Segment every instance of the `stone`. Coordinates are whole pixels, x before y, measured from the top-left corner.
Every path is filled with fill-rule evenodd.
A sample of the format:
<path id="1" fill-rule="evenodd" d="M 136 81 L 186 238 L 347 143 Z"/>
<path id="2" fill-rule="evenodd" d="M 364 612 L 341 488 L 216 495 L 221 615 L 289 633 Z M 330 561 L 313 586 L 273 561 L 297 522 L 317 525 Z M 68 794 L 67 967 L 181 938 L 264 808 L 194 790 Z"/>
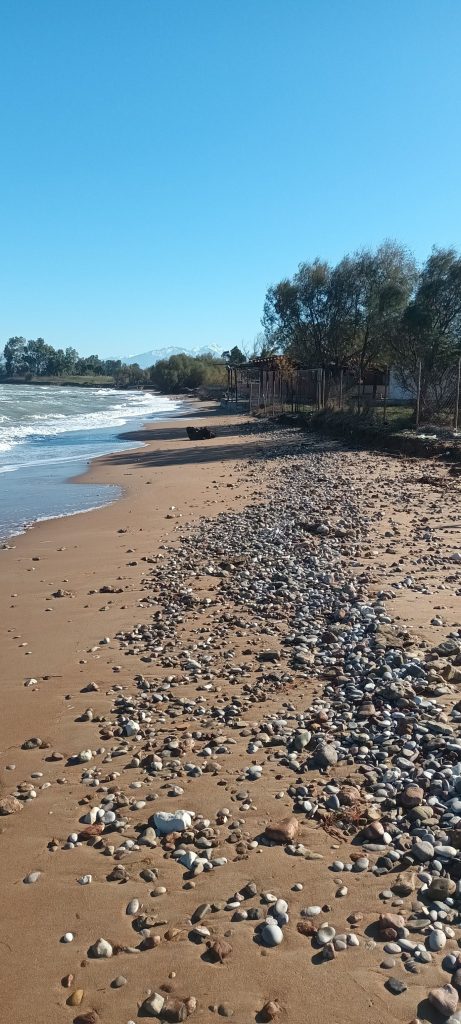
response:
<path id="1" fill-rule="evenodd" d="M 449 896 L 453 895 L 456 890 L 456 883 L 451 878 L 442 876 L 433 878 L 427 890 L 427 896 L 430 900 L 437 901 L 444 901 Z"/>
<path id="2" fill-rule="evenodd" d="M 144 1014 L 153 1017 L 160 1017 L 162 1011 L 165 1003 L 165 997 L 158 993 L 154 993 L 154 994 L 145 999 L 141 1007 Z"/>
<path id="3" fill-rule="evenodd" d="M 23 880 L 25 884 L 32 884 L 38 881 L 38 880 L 41 876 L 42 872 L 38 871 L 34 871 L 27 875 Z"/>
<path id="4" fill-rule="evenodd" d="M 89 955 L 94 958 L 110 958 L 113 954 L 113 947 L 108 941 L 103 938 L 99 938 L 89 949 Z"/>
<path id="5" fill-rule="evenodd" d="M 457 1010 L 458 1002 L 458 993 L 452 984 L 448 984 L 442 987 L 434 988 L 429 991 L 428 998 L 430 1002 L 444 1018 L 448 1017 Z"/>
<path id="6" fill-rule="evenodd" d="M 67 1004 L 70 1006 L 79 1006 L 83 1000 L 84 994 L 84 989 L 75 989 L 67 999 Z"/>
<path id="7" fill-rule="evenodd" d="M 431 843 L 424 841 L 417 841 L 411 848 L 411 852 L 417 861 L 423 863 L 433 858 L 434 854 L 434 848 Z"/>
<path id="8" fill-rule="evenodd" d="M 433 929 L 429 934 L 427 940 L 427 945 L 428 949 L 432 952 L 436 952 L 442 950 L 446 944 L 447 938 L 444 932 L 439 929 Z"/>
<path id="9" fill-rule="evenodd" d="M 424 798 L 424 792 L 421 787 L 414 783 L 409 783 L 404 789 L 401 795 L 401 801 L 404 807 L 409 808 L 415 807 L 421 804 Z"/>
<path id="10" fill-rule="evenodd" d="M 263 943 L 267 946 L 272 947 L 280 944 L 283 940 L 283 934 L 282 929 L 275 923 L 273 924 L 265 924 L 261 931 L 261 936 Z"/>
<path id="11" fill-rule="evenodd" d="M 327 924 L 318 929 L 316 933 L 316 939 L 318 944 L 322 946 L 329 944 L 334 939 L 336 934 L 335 929 Z"/>
<path id="12" fill-rule="evenodd" d="M 414 892 L 416 887 L 416 880 L 414 872 L 401 872 L 391 886 L 392 892 L 401 897 L 407 896 Z"/>
<path id="13" fill-rule="evenodd" d="M 22 810 L 23 806 L 21 802 L 16 798 L 12 796 L 8 796 L 0 799 L 0 814 L 5 816 L 14 814 Z"/>
<path id="14" fill-rule="evenodd" d="M 391 977 L 386 980 L 385 986 L 392 994 L 397 995 L 401 994 L 407 990 L 407 985 L 402 981 L 394 977 Z"/>
<path id="15" fill-rule="evenodd" d="M 278 843 L 291 843 L 296 839 L 299 829 L 299 822 L 297 817 L 293 816 L 288 816 L 278 822 L 273 824 L 267 825 L 264 833 L 267 838 Z"/>
<path id="16" fill-rule="evenodd" d="M 223 939 L 217 939 L 213 941 L 207 941 L 206 945 L 210 956 L 216 962 L 223 963 L 225 959 L 231 955 L 232 951 L 232 945 Z"/>
<path id="17" fill-rule="evenodd" d="M 378 926 L 381 933 L 393 928 L 397 934 L 405 926 L 405 920 L 402 915 L 400 915 L 389 913 L 384 913 L 379 916 Z"/>
<path id="18" fill-rule="evenodd" d="M 207 903 L 203 903 L 198 906 L 191 916 L 192 923 L 197 923 L 207 916 L 211 911 L 211 904 Z"/>
<path id="19" fill-rule="evenodd" d="M 281 1008 L 279 1004 L 276 1000 L 270 1000 L 262 1007 L 258 1016 L 261 1020 L 266 1021 L 270 1021 L 274 1020 L 277 1015 L 281 1012 Z"/>
<path id="20" fill-rule="evenodd" d="M 322 741 L 318 744 L 313 753 L 313 762 L 321 768 L 329 767 L 336 764 L 338 760 L 338 755 L 336 749 L 333 745 Z"/>
<path id="21" fill-rule="evenodd" d="M 166 836 L 173 832 L 181 832 L 191 827 L 192 823 L 192 817 L 189 811 L 180 810 L 175 812 L 158 812 L 153 815 L 153 822 L 157 835 L 162 836 Z"/>

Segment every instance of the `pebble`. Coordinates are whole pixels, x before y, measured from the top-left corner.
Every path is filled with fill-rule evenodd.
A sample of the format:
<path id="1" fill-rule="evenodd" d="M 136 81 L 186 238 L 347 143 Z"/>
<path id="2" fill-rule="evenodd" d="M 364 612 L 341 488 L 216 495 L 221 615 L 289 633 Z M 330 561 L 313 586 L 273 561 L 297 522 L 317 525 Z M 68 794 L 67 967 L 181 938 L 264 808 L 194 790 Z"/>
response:
<path id="1" fill-rule="evenodd" d="M 386 980 L 386 987 L 392 994 L 397 995 L 401 994 L 407 990 L 407 985 L 403 981 L 398 979 L 394 977 L 391 977 Z"/>
<path id="2" fill-rule="evenodd" d="M 283 940 L 283 931 L 275 922 L 264 926 L 261 931 L 261 937 L 264 944 L 269 947 L 279 945 Z"/>
<path id="3" fill-rule="evenodd" d="M 398 486 L 384 467 L 387 545 L 397 544 L 395 510 L 412 504 L 416 516 L 408 542 L 413 568 L 386 559 L 386 583 L 377 582 L 382 551 L 375 502 L 364 503 L 365 488 L 352 469 L 362 456 L 295 434 L 292 451 L 268 466 L 269 492 L 247 507 L 204 517 L 189 527 L 173 518 L 175 535 L 154 554 L 135 555 L 144 569 L 138 593 L 141 623 L 116 637 L 103 639 L 90 651 L 103 667 L 118 645 L 116 683 L 100 685 L 97 707 L 87 709 L 79 694 L 67 696 L 89 746 L 72 757 L 72 782 L 84 786 L 67 842 L 50 837 L 49 850 L 62 850 L 82 870 L 106 856 L 101 876 L 115 884 L 109 894 L 120 907 L 116 947 L 100 938 L 89 949 L 90 956 L 105 958 L 122 950 L 138 955 L 162 943 L 196 938 L 220 948 L 223 961 L 227 937 L 247 932 L 246 920 L 254 921 L 263 946 L 279 945 L 291 932 L 288 917 L 300 916 L 297 939 L 313 933 L 325 959 L 341 958 L 346 970 L 358 944 L 393 971 L 398 956 L 409 972 L 440 969 L 438 954 L 449 938 L 459 940 L 458 898 L 461 894 L 456 841 L 461 825 L 461 707 L 456 709 L 461 633 L 446 626 L 433 649 L 404 634 L 402 621 L 392 620 L 392 599 L 402 587 L 423 593 L 431 561 L 445 574 L 442 557 L 425 536 L 417 515 L 418 469 L 408 460 Z M 361 897 L 360 872 L 367 872 L 366 889 L 386 901 L 378 941 L 346 932 L 341 910 L 348 912 Z M 156 884 L 164 861 L 170 894 L 196 886 L 203 901 L 190 916 L 190 894 L 185 898 L 181 926 L 164 919 L 123 888 L 129 880 L 145 902 L 168 894 L 165 886 Z M 265 888 L 287 885 L 295 895 L 311 884 L 311 875 L 292 885 L 290 857 L 317 861 L 309 895 L 322 903 L 302 910 L 293 894 L 288 902 Z M 14 814 L 42 795 L 41 771 L 35 770 L 0 802 L 0 814 Z M 143 1000 L 144 1015 L 184 1020 L 186 1001 L 162 989 Z M 329 860 L 299 841 L 310 832 L 313 844 L 322 827 L 340 858 L 329 865 L 332 874 L 348 873 L 349 887 L 328 873 Z M 47 743 L 34 736 L 21 744 L 34 770 L 65 756 L 46 751 Z M 222 892 L 217 879 L 228 860 L 239 874 L 239 892 Z M 317 929 L 311 919 L 330 913 L 333 893 L 347 902 L 335 905 L 337 931 L 325 922 Z M 283 818 L 271 817 L 264 778 L 275 778 L 273 794 Z M 208 794 L 217 787 L 206 808 L 195 784 L 206 773 Z M 390 976 L 385 986 L 396 995 L 406 990 L 405 983 Z M 230 756 L 242 738 L 240 767 L 235 775 Z M 274 452 L 288 434 L 273 427 Z M 250 456 L 252 474 L 261 466 L 257 446 Z M 216 937 L 225 913 L 229 914 L 225 940 Z M 216 1012 L 232 1016 L 235 1009 L 222 1002 Z M 360 925 L 361 913 L 348 914 L 348 925 Z M 127 983 L 122 974 L 111 982 L 113 989 Z M 156 904 L 168 915 L 171 899 Z M 301 694 L 312 685 L 308 708 Z M 23 882 L 36 881 L 41 872 L 32 872 Z M 94 592 L 122 592 L 111 585 Z M 93 876 L 82 875 L 77 882 L 88 885 Z M 418 561 L 413 552 L 422 547 L 426 554 Z M 84 906 L 94 892 L 79 894 Z M 63 773 L 55 782 L 68 786 Z M 267 430 L 256 422 L 250 430 Z"/>

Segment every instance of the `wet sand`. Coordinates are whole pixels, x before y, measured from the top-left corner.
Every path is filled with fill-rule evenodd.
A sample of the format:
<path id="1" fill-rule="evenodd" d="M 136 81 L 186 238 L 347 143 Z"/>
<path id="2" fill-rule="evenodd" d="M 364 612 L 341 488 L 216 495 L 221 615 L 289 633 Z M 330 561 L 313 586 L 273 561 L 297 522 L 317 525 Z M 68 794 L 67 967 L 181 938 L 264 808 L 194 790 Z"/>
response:
<path id="1" fill-rule="evenodd" d="M 188 938 L 189 918 L 199 903 L 226 900 L 252 879 L 259 889 L 294 901 L 298 909 L 309 904 L 335 904 L 335 881 L 326 868 L 335 858 L 345 858 L 349 846 L 312 823 L 303 825 L 304 842 L 325 860 L 288 858 L 277 845 L 230 859 L 221 869 L 199 875 L 186 890 L 181 871 L 161 848 L 142 847 L 129 865 L 130 880 L 118 884 L 105 881 L 115 861 L 85 844 L 65 850 L 67 836 L 76 831 L 88 797 L 95 803 L 96 791 L 82 784 L 82 766 L 68 760 L 86 747 L 96 752 L 90 766 L 101 765 L 101 774 L 133 796 L 130 785 L 140 780 L 143 799 L 151 786 L 160 797 L 148 812 L 190 806 L 211 820 L 230 799 L 230 791 L 251 759 L 241 738 L 224 762 L 222 797 L 213 773 L 192 780 L 179 775 L 183 797 L 170 799 L 165 778 L 147 784 L 142 770 L 127 768 L 130 756 L 104 764 L 104 753 L 117 744 L 99 739 L 95 721 L 77 721 L 89 705 L 100 719 L 113 720 L 114 682 L 135 693 L 134 676 L 147 670 L 142 654 L 127 657 L 115 636 L 151 619 L 152 609 L 143 602 L 149 558 L 177 539 L 178 527 L 263 502 L 286 455 L 300 438 L 247 431 L 245 417 L 218 415 L 193 421 L 210 423 L 219 436 L 211 441 L 190 443 L 184 436 L 184 419 L 145 428 L 146 447 L 102 458 L 92 465 L 85 479 L 122 485 L 125 495 L 112 506 L 70 518 L 41 523 L 0 551 L 0 619 L 2 623 L 2 712 L 0 724 L 0 796 L 8 796 L 22 783 L 36 786 L 37 798 L 26 801 L 21 812 L 0 819 L 2 918 L 0 925 L 2 1019 L 13 1024 L 58 1024 L 94 1010 L 102 1024 L 123 1024 L 138 1019 L 139 1006 L 148 993 L 170 985 L 175 995 L 197 997 L 198 1006 L 192 1021 L 217 1021 L 216 1006 L 231 1007 L 236 1024 L 254 1022 L 267 1000 L 279 1000 L 281 1019 L 296 1024 L 310 1020 L 334 1024 L 410 1022 L 431 986 L 448 982 L 438 963 L 408 980 L 408 990 L 397 998 L 385 991 L 379 949 L 368 947 L 364 929 L 380 912 L 377 895 L 382 885 L 371 873 L 350 878 L 348 900 L 323 916 L 339 928 L 346 915 L 358 910 L 365 915 L 359 946 L 318 969 L 310 945 L 291 922 L 282 947 L 267 951 L 254 943 L 253 929 L 228 922 L 220 928 L 233 946 L 233 953 L 221 966 L 203 963 L 203 948 Z M 394 579 L 428 580 L 429 595 L 406 584 L 389 604 L 392 617 L 418 642 L 434 646 L 461 623 L 460 567 L 418 561 L 427 549 L 419 531 L 425 516 L 437 536 L 438 558 L 461 550 L 459 483 L 444 466 L 361 453 L 344 456 L 363 492 L 363 512 L 370 517 L 369 538 L 352 560 L 354 573 L 367 572 L 371 591 L 388 588 Z M 161 937 L 158 947 L 136 955 L 123 953 L 106 961 L 88 959 L 87 949 L 100 935 L 121 946 L 136 940 L 124 907 L 135 896 L 158 919 L 153 931 Z M 257 797 L 245 817 L 245 831 L 256 837 L 268 821 L 292 812 L 286 781 L 270 776 L 267 791 L 258 784 Z M 320 687 L 300 676 L 289 688 L 289 700 L 304 709 Z M 154 885 L 139 884 L 141 867 L 155 866 L 167 894 L 150 897 Z M 196 643 L 195 623 L 185 623 L 180 644 Z M 70 992 L 82 988 L 85 993 L 80 1008 L 65 1005 Z M 178 942 L 164 940 L 165 927 L 182 928 Z M 272 696 L 272 713 L 282 708 L 287 692 Z M 21 749 L 31 736 L 43 740 L 41 748 Z M 33 871 L 43 872 L 35 884 L 24 885 L 23 878 Z M 90 871 L 93 883 L 82 887 L 75 880 Z M 121 974 L 128 983 L 115 990 L 110 983 Z M 68 991 L 61 982 L 68 973 L 76 978 Z M 299 881 L 305 889 L 294 898 L 290 888 Z M 69 945 L 59 941 L 70 930 L 76 937 Z M 149 679 L 166 677 L 148 666 Z M 147 810 L 139 810 L 136 820 L 146 822 Z M 98 691 L 81 692 L 93 680 Z M 418 483 L 425 472 L 434 482 Z M 430 624 L 440 614 L 444 626 Z M 202 597 L 215 587 L 202 585 Z M 246 644 L 235 638 L 238 653 Z M 254 637 L 262 649 L 267 639 Z M 185 692 L 197 693 L 192 681 Z M 110 775 L 123 770 L 123 780 Z M 223 691 L 234 691 L 226 680 Z"/>

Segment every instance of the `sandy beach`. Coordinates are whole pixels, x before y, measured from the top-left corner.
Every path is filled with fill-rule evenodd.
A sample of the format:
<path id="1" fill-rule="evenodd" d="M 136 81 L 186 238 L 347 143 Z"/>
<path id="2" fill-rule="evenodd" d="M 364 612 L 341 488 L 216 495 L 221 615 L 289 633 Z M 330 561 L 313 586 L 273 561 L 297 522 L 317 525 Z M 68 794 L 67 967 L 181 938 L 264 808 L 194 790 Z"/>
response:
<path id="1" fill-rule="evenodd" d="M 0 798 L 20 798 L 12 813 L 1 817 L 2 911 L 0 926 L 2 1019 L 12 1024 L 127 1023 L 151 1014 L 145 1001 L 158 992 L 164 1000 L 162 1019 L 212 1022 L 228 1015 L 238 1024 L 269 1019 L 354 1024 L 443 1020 L 428 998 L 429 989 L 451 983 L 442 958 L 458 951 L 459 924 L 456 904 L 438 924 L 452 924 L 445 948 L 424 960 L 399 948 L 389 969 L 376 923 L 383 912 L 410 919 L 425 902 L 420 874 L 429 864 L 414 865 L 414 888 L 405 896 L 390 892 L 397 871 L 373 872 L 383 851 L 368 849 L 370 822 L 383 819 L 399 872 L 412 869 L 411 855 L 400 837 L 411 830 L 397 797 L 370 817 L 372 775 L 363 738 L 329 766 L 315 761 L 316 739 L 344 743 L 329 715 L 337 698 L 323 690 L 346 673 L 332 636 L 335 608 L 325 594 L 328 587 L 344 594 L 351 579 L 350 600 L 370 606 L 384 650 L 397 649 L 426 667 L 427 698 L 440 704 L 441 725 L 459 736 L 455 708 L 461 680 L 461 559 L 460 479 L 446 464 L 342 450 L 340 445 L 206 409 L 194 423 L 208 423 L 218 436 L 204 443 L 187 441 L 184 418 L 153 425 L 132 437 L 146 446 L 98 459 L 85 479 L 122 485 L 124 496 L 113 505 L 81 515 L 41 523 L 0 550 L 0 616 L 2 624 L 2 711 L 0 723 Z M 297 661 L 286 639 L 301 631 L 302 603 L 294 583 L 296 562 L 306 555 L 318 562 L 322 581 L 302 584 L 316 593 L 317 647 L 306 641 Z M 155 813 L 185 810 L 195 815 L 185 828 L 191 865 L 178 863 L 181 835 L 156 837 L 148 823 Z M 272 948 L 262 938 L 261 927 L 276 898 L 289 905 L 277 911 L 284 941 Z M 349 832 L 331 811 L 345 786 L 361 811 Z M 269 501 L 272 519 L 284 505 L 283 492 L 297 504 L 279 535 L 257 519 Z M 264 830 L 295 813 L 292 856 Z M 345 942 L 328 941 L 329 959 L 309 924 L 327 922 Z M 260 529 L 259 561 L 254 565 L 238 538 Z M 362 734 L 387 707 L 382 698 L 363 720 Z M 429 917 L 409 937 L 427 946 Z M 110 944 L 111 956 L 88 951 L 102 936 Z M 242 606 L 240 595 L 260 579 L 250 602 Z M 401 993 L 388 990 L 389 975 L 405 983 Z M 200 857 L 210 852 L 220 863 L 199 868 Z M 272 574 L 270 600 L 264 588 L 266 559 Z M 453 651 L 430 655 L 451 636 Z M 283 562 L 285 536 L 290 537 L 290 564 Z M 352 871 L 359 853 L 368 865 Z M 222 554 L 216 553 L 221 522 Z"/>

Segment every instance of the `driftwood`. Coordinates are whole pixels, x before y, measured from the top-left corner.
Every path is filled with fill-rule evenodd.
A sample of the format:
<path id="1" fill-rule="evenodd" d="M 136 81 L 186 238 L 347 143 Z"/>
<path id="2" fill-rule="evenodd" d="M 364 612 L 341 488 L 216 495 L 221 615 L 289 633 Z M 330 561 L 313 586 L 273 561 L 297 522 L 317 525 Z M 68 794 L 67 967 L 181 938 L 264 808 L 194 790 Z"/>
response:
<path id="1" fill-rule="evenodd" d="M 211 439 L 216 437 L 216 435 L 206 427 L 197 428 L 192 426 L 185 429 L 190 440 L 198 440 Z"/>

